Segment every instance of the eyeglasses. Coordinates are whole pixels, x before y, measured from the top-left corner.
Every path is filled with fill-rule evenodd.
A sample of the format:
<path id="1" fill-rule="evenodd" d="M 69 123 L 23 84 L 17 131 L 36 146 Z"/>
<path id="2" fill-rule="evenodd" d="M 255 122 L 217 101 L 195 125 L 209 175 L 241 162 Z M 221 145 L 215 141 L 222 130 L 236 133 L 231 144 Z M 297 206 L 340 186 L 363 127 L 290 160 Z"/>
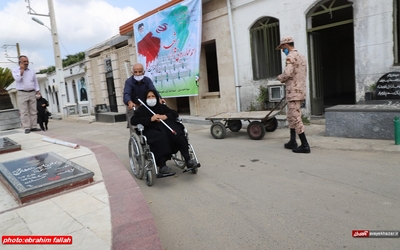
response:
<path id="1" fill-rule="evenodd" d="M 143 73 L 143 71 L 133 71 L 134 74 L 138 74 Z"/>

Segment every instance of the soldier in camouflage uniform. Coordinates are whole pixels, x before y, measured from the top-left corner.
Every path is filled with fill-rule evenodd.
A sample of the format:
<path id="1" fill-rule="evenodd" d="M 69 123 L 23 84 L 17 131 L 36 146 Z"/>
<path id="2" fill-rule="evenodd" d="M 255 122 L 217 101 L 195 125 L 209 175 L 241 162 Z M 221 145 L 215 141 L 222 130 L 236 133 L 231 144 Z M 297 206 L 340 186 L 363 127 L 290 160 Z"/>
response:
<path id="1" fill-rule="evenodd" d="M 284 52 L 287 57 L 286 60 L 286 64 L 284 72 L 277 77 L 278 80 L 286 85 L 286 99 L 288 107 L 287 119 L 289 124 L 290 132 L 290 141 L 284 144 L 285 149 L 292 149 L 293 152 L 298 153 L 310 153 L 310 148 L 304 132 L 304 125 L 302 121 L 301 110 L 301 106 L 305 99 L 306 95 L 306 82 L 307 66 L 305 57 L 296 50 L 294 46 L 294 41 L 292 37 L 286 37 L 281 40 L 280 44 L 276 49 Z M 296 140 L 296 133 L 298 134 L 302 144 L 298 147 Z"/>

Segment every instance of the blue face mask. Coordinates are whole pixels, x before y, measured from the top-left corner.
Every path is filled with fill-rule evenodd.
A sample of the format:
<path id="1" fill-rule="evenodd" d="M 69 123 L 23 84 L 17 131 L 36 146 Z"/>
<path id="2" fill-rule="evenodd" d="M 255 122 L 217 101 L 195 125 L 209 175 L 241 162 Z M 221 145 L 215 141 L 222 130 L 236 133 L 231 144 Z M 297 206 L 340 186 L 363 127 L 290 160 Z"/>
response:
<path id="1" fill-rule="evenodd" d="M 286 56 L 289 54 L 289 50 L 286 48 L 284 48 L 283 51 Z"/>

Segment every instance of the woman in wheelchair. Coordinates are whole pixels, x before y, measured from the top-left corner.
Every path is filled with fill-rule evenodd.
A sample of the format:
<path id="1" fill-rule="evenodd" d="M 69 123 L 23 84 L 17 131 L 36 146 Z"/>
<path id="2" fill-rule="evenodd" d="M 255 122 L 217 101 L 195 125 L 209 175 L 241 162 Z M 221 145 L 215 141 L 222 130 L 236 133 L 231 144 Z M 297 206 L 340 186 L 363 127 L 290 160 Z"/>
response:
<path id="1" fill-rule="evenodd" d="M 195 169 L 201 165 L 190 159 L 188 147 L 188 141 L 185 135 L 183 125 L 177 121 L 178 115 L 177 111 L 171 109 L 164 104 L 160 104 L 159 99 L 160 99 L 156 90 L 148 90 L 145 96 L 142 100 L 146 100 L 147 107 L 154 112 L 154 116 L 144 105 L 139 106 L 134 112 L 134 114 L 131 119 L 131 124 L 136 125 L 141 124 L 145 127 L 143 133 L 146 137 L 152 153 L 153 153 L 160 173 L 167 173 L 172 170 L 166 166 L 166 161 L 171 159 L 171 156 L 179 150 L 184 158 L 188 169 Z M 161 121 L 161 120 L 177 133 L 174 134 L 170 131 Z"/>

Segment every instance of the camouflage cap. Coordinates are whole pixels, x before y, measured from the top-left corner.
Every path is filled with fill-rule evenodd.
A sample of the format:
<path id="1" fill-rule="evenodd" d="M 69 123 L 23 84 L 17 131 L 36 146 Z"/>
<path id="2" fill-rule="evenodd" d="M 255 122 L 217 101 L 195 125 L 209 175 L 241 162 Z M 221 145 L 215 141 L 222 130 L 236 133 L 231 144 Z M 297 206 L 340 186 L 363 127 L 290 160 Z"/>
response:
<path id="1" fill-rule="evenodd" d="M 290 43 L 294 43 L 294 42 L 293 38 L 289 36 L 290 37 L 286 37 L 282 38 L 282 39 L 279 46 L 275 49 L 278 50 L 282 49 L 282 45 L 285 44 Z"/>

